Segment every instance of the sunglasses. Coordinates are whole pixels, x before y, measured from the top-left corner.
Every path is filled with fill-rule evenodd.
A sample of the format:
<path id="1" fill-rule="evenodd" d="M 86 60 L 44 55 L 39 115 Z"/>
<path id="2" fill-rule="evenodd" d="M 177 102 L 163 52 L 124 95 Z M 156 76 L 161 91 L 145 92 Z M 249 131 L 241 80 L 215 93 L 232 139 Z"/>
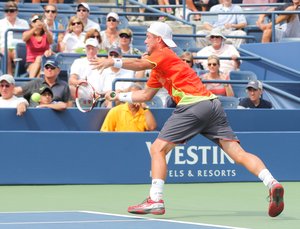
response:
<path id="1" fill-rule="evenodd" d="M 217 38 L 221 38 L 221 36 L 210 36 L 211 39 Z"/>
<path id="2" fill-rule="evenodd" d="M 10 84 L 0 84 L 0 87 L 3 88 L 9 88 L 10 86 Z"/>
<path id="3" fill-rule="evenodd" d="M 190 60 L 182 59 L 183 61 L 187 63 L 191 63 L 191 61 Z"/>
<path id="4" fill-rule="evenodd" d="M 57 68 L 51 65 L 47 65 L 46 64 L 45 69 L 49 70 L 49 69 L 53 70 Z"/>
<path id="5" fill-rule="evenodd" d="M 46 13 L 50 13 L 50 12 L 54 14 L 55 12 L 56 14 L 56 10 L 45 10 Z"/>
<path id="6" fill-rule="evenodd" d="M 113 52 L 109 54 L 110 57 L 114 57 L 115 58 L 119 57 L 119 54 Z"/>
<path id="7" fill-rule="evenodd" d="M 101 37 L 98 35 L 96 36 L 91 36 L 88 38 L 96 38 L 97 39 Z"/>
<path id="8" fill-rule="evenodd" d="M 108 18 L 107 21 L 110 22 L 115 22 L 118 21 L 114 18 Z"/>
<path id="9" fill-rule="evenodd" d="M 71 23 L 72 26 L 79 25 L 81 25 L 81 22 L 75 22 Z"/>
<path id="10" fill-rule="evenodd" d="M 3 11 L 6 13 L 13 13 L 17 11 L 18 10 L 12 9 L 7 9 Z"/>
<path id="11" fill-rule="evenodd" d="M 217 63 L 208 63 L 208 66 L 217 66 Z"/>
<path id="12" fill-rule="evenodd" d="M 77 12 L 87 12 L 87 10 L 85 9 L 78 9 Z"/>
<path id="13" fill-rule="evenodd" d="M 125 38 L 128 39 L 132 37 L 127 34 L 120 34 L 119 37 L 121 38 Z"/>

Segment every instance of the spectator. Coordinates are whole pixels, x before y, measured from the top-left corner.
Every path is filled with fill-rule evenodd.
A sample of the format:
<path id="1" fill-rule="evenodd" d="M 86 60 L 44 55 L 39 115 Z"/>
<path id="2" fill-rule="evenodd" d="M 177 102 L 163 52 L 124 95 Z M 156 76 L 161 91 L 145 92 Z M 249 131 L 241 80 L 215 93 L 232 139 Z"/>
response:
<path id="1" fill-rule="evenodd" d="M 219 14 L 216 22 L 212 24 L 204 22 L 203 27 L 204 29 L 197 32 L 197 34 L 206 35 L 213 29 L 216 28 L 220 29 L 224 35 L 237 36 L 244 36 L 247 34 L 242 29 L 247 26 L 247 22 L 245 16 L 242 14 L 233 14 L 239 12 L 243 12 L 242 8 L 238 5 L 232 4 L 232 0 L 222 0 L 222 3 L 214 6 L 209 11 L 215 13 L 223 12 L 234 13 L 232 14 Z M 235 47 L 239 47 L 243 42 L 244 44 L 244 39 L 232 38 L 234 39 L 228 39 L 228 42 L 231 42 Z M 200 48 L 202 48 L 208 45 L 207 40 L 201 37 L 197 38 L 198 44 Z"/>
<path id="2" fill-rule="evenodd" d="M 80 53 L 84 47 L 84 43 L 85 35 L 83 22 L 76 16 L 72 16 L 69 21 L 67 31 L 61 43 L 61 50 L 62 52 L 71 53 Z"/>
<path id="3" fill-rule="evenodd" d="M 27 69 L 30 78 L 39 77 L 40 73 L 40 69 L 42 57 L 44 54 L 47 58 L 52 55 L 52 50 L 51 52 L 50 46 L 53 42 L 53 36 L 51 32 L 47 28 L 44 22 L 42 22 L 42 17 L 36 14 L 31 17 L 30 30 L 23 32 L 23 41 L 26 42 L 26 59 Z"/>
<path id="4" fill-rule="evenodd" d="M 53 97 L 53 93 L 50 87 L 46 86 L 42 86 L 39 90 L 38 92 L 40 95 L 40 99 L 39 104 L 35 107 L 40 108 L 52 108 L 50 109 L 61 111 L 59 110 L 64 110 L 67 108 L 67 104 L 63 102 L 59 101 L 52 101 Z"/>
<path id="5" fill-rule="evenodd" d="M 187 8 L 186 16 L 190 11 L 192 12 L 205 11 L 209 11 L 211 7 L 217 4 L 218 4 L 218 0 L 208 0 L 200 1 L 201 5 L 197 8 L 198 7 L 194 4 L 197 2 L 199 2 L 199 1 L 191 0 L 186 0 L 186 4 Z M 201 19 L 201 15 L 199 14 L 195 14 L 193 17 L 194 20 L 196 21 L 200 21 Z"/>
<path id="6" fill-rule="evenodd" d="M 143 15 L 141 15 L 137 17 L 136 16 L 132 16 L 130 19 L 130 21 L 135 21 L 142 22 L 146 19 L 145 18 Z M 145 8 L 143 8 L 139 7 L 139 13 L 145 13 Z M 139 3 L 147 4 L 147 0 L 138 0 Z"/>
<path id="7" fill-rule="evenodd" d="M 64 28 L 63 24 L 59 23 L 56 19 L 58 13 L 57 6 L 54 4 L 49 4 L 44 7 L 44 22 L 46 25 L 47 29 L 51 31 L 54 30 L 64 30 Z M 53 40 L 54 44 L 52 45 L 56 45 L 59 46 L 63 38 L 64 34 L 62 33 L 55 33 L 57 32 L 53 33 Z M 58 47 L 56 47 L 51 49 L 54 51 L 60 51 L 60 48 Z"/>
<path id="8" fill-rule="evenodd" d="M 280 14 L 275 20 L 275 41 L 278 41 L 286 37 L 300 37 L 300 25 L 299 14 Z M 266 23 L 265 25 L 264 20 L 267 15 L 263 14 L 264 15 L 260 15 L 258 20 L 256 24 L 263 32 L 262 39 L 261 43 L 266 43 L 271 42 L 272 34 L 272 22 Z M 286 11 L 297 11 L 299 8 L 300 4 L 300 0 L 292 0 L 292 5 L 288 4 L 288 6 L 283 10 Z M 278 10 L 280 9 L 273 8 L 271 10 Z"/>
<path id="9" fill-rule="evenodd" d="M 84 2 L 77 5 L 77 14 L 76 14 L 79 19 L 83 22 L 84 26 L 84 32 L 86 32 L 93 28 L 98 30 L 99 31 L 100 31 L 100 27 L 99 24 L 93 21 L 88 18 L 90 13 L 90 9 L 88 4 Z"/>
<path id="10" fill-rule="evenodd" d="M 212 55 L 207 58 L 209 72 L 203 75 L 202 78 L 204 80 L 230 80 L 229 75 L 224 73 L 220 72 L 220 60 L 217 55 Z M 223 96 L 234 96 L 234 94 L 232 88 L 230 84 L 218 83 L 206 83 L 206 88 L 216 95 Z"/>
<path id="11" fill-rule="evenodd" d="M 71 94 L 74 99 L 75 97 L 75 91 L 76 87 L 79 83 L 87 81 L 88 82 L 93 86 L 95 90 L 101 92 L 102 90 L 101 83 L 100 74 L 98 70 L 94 70 L 90 64 L 90 60 L 97 58 L 97 54 L 99 50 L 99 44 L 97 39 L 95 38 L 88 38 L 85 43 L 85 47 L 86 57 L 76 59 L 71 66 L 70 71 L 69 85 L 71 90 Z"/>
<path id="12" fill-rule="evenodd" d="M 151 131 L 155 130 L 157 125 L 154 117 L 151 111 L 147 108 L 145 103 L 124 103 L 112 108 L 108 113 L 105 119 L 101 128 L 101 132 L 102 131 L 106 132 L 111 131 L 136 132 Z M 133 91 L 142 90 L 141 86 L 137 84 L 132 84 L 127 91 L 131 92 Z"/>
<path id="13" fill-rule="evenodd" d="M 17 115 L 20 116 L 24 114 L 26 112 L 28 104 L 27 100 L 22 97 L 16 97 L 14 94 L 15 82 L 14 77 L 8 74 L 5 74 L 0 77 L 0 95 L 1 93 L 0 102 L 0 108 L 16 108 L 17 110 Z"/>
<path id="14" fill-rule="evenodd" d="M 207 35 L 207 39 L 209 39 L 211 43 L 211 45 L 201 49 L 197 54 L 198 57 L 207 57 L 211 55 L 216 55 L 220 58 L 221 57 L 231 57 L 231 60 L 220 60 L 220 71 L 224 73 L 225 74 L 229 74 L 230 71 L 234 70 L 238 70 L 240 65 L 240 61 L 236 58 L 240 57 L 240 55 L 238 51 L 233 45 L 227 44 L 225 43 L 226 37 L 221 33 L 219 29 L 215 29 L 211 31 L 209 35 Z M 199 59 L 198 62 L 202 65 L 205 70 L 208 70 L 207 61 L 207 59 Z"/>
<path id="15" fill-rule="evenodd" d="M 143 54 L 139 49 L 132 47 L 132 40 L 133 35 L 132 31 L 128 28 L 124 28 L 126 29 L 121 29 L 119 32 L 119 46 L 121 50 L 123 56 L 125 54 L 134 55 L 141 55 Z M 145 71 L 137 71 L 135 75 L 136 78 L 144 78 L 145 76 Z"/>
<path id="16" fill-rule="evenodd" d="M 263 86 L 261 82 L 257 80 L 253 81 L 250 81 L 247 86 L 246 89 L 248 96 L 247 98 L 243 98 L 240 102 L 238 106 L 238 108 L 273 108 L 273 107 L 272 103 L 266 100 L 262 99 L 263 90 Z"/>
<path id="17" fill-rule="evenodd" d="M 55 60 L 47 60 L 45 64 L 44 65 L 44 78 L 41 78 L 33 80 L 25 84 L 21 87 L 15 87 L 14 94 L 17 95 L 22 95 L 28 100 L 30 100 L 30 106 L 35 107 L 39 104 L 30 99 L 33 93 L 37 92 L 42 86 L 46 86 L 50 87 L 53 93 L 53 97 L 52 101 L 57 102 L 62 101 L 60 102 L 64 102 L 66 106 L 71 106 L 72 104 L 70 94 L 70 90 L 68 85 L 66 82 L 59 79 L 58 76 L 60 72 L 60 68 L 58 64 Z"/>
<path id="18" fill-rule="evenodd" d="M 119 44 L 119 33 L 118 28 L 119 22 L 119 18 L 118 14 L 114 12 L 111 12 L 107 14 L 106 21 L 106 30 L 100 32 L 102 39 L 103 43 L 103 47 L 107 50 L 109 50 L 113 45 L 113 47 L 117 47 Z"/>
<path id="19" fill-rule="evenodd" d="M 64 0 L 49 0 L 48 2 L 49 4 L 64 3 Z M 32 0 L 32 3 L 41 3 L 41 1 L 44 2 L 44 0 Z"/>
<path id="20" fill-rule="evenodd" d="M 171 14 L 171 15 L 175 13 L 173 12 L 172 8 L 160 8 L 160 12 L 161 11 L 165 13 Z M 170 5 L 169 0 L 158 0 L 158 4 L 161 5 Z M 162 22 L 166 21 L 167 19 L 167 17 L 165 16 L 160 16 L 158 20 Z"/>
<path id="21" fill-rule="evenodd" d="M 86 33 L 84 42 L 86 42 L 86 40 L 90 38 L 94 38 L 97 39 L 97 40 L 99 44 L 99 49 L 98 53 L 101 54 L 106 54 L 107 52 L 103 47 L 102 43 L 102 39 L 100 33 L 97 29 L 91 29 Z"/>
<path id="22" fill-rule="evenodd" d="M 192 69 L 194 65 L 194 61 L 193 54 L 190 52 L 186 51 L 184 52 L 180 55 L 180 58 L 185 62 L 186 62 Z"/>
<path id="23" fill-rule="evenodd" d="M 0 20 L 0 35 L 1 53 L 4 54 L 5 38 L 5 32 L 9 29 L 29 29 L 29 26 L 26 20 L 21 19 L 17 16 L 18 14 L 18 7 L 16 3 L 12 1 L 8 1 L 4 6 L 5 17 L 4 18 Z M 15 58 L 15 48 L 17 43 L 22 42 L 23 42 L 22 39 L 17 39 L 15 35 L 11 30 L 7 35 L 7 43 L 8 53 L 7 60 L 8 58 L 7 65 L 7 73 L 11 75 L 13 74 L 13 61 Z"/>

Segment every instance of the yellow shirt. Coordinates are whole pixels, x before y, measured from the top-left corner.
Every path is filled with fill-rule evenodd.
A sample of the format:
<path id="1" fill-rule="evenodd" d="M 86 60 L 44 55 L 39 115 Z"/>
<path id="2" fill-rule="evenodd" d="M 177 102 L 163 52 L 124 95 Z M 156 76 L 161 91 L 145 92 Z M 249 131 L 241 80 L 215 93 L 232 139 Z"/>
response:
<path id="1" fill-rule="evenodd" d="M 117 131 L 132 132 L 139 132 L 146 131 L 148 128 L 146 123 L 145 112 L 148 112 L 141 108 L 139 109 L 137 113 L 133 116 L 132 112 L 129 109 L 128 103 L 124 103 L 112 108 L 108 113 L 104 121 L 100 130 L 101 131 L 114 131 L 119 132 Z"/>

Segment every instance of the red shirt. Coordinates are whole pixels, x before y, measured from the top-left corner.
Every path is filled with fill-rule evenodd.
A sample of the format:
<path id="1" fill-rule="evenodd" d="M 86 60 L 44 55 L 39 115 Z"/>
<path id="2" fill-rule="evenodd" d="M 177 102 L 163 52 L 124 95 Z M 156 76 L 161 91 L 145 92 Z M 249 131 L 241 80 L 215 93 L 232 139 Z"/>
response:
<path id="1" fill-rule="evenodd" d="M 216 98 L 216 96 L 211 92 L 207 90 L 205 86 L 197 75 L 195 71 L 186 63 L 181 60 L 170 48 L 166 47 L 162 49 L 151 54 L 147 59 L 152 63 L 156 65 L 152 70 L 148 81 L 146 86 L 153 88 L 159 88 L 163 87 L 167 90 L 169 94 L 177 104 L 189 104 L 205 100 Z"/>
<path id="2" fill-rule="evenodd" d="M 46 34 L 43 34 L 42 37 L 41 41 L 37 41 L 37 40 L 35 36 L 31 36 L 29 40 L 26 43 L 26 61 L 27 63 L 31 63 L 35 61 L 36 57 L 39 56 L 44 55 L 44 52 L 49 49 L 50 45 L 47 40 L 47 38 Z"/>

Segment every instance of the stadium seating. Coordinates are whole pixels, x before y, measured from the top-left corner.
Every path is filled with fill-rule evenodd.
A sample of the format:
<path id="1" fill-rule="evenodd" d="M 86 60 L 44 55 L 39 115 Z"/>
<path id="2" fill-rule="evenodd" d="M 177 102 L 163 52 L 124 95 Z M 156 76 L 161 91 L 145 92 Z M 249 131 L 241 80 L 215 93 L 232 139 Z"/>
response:
<path id="1" fill-rule="evenodd" d="M 243 80 L 245 81 L 256 80 L 257 78 L 256 74 L 254 72 L 248 71 L 231 71 L 230 74 L 230 79 L 233 80 Z M 245 87 L 246 81 L 245 83 L 245 84 L 234 84 L 233 83 L 232 88 L 234 92 L 235 97 L 239 98 L 246 97 L 247 95 L 246 90 L 245 92 Z"/>
<path id="2" fill-rule="evenodd" d="M 14 61 L 15 61 L 15 68 L 14 77 L 19 77 L 23 78 L 24 77 L 28 77 L 28 73 L 26 70 L 26 44 L 24 43 L 17 43 L 16 48 L 16 57 Z"/>
<path id="3" fill-rule="evenodd" d="M 220 101 L 222 104 L 223 108 L 230 109 L 230 108 L 233 109 L 237 108 L 237 107 L 239 103 L 239 99 L 236 97 L 222 96 L 220 96 L 218 97 Z"/>

